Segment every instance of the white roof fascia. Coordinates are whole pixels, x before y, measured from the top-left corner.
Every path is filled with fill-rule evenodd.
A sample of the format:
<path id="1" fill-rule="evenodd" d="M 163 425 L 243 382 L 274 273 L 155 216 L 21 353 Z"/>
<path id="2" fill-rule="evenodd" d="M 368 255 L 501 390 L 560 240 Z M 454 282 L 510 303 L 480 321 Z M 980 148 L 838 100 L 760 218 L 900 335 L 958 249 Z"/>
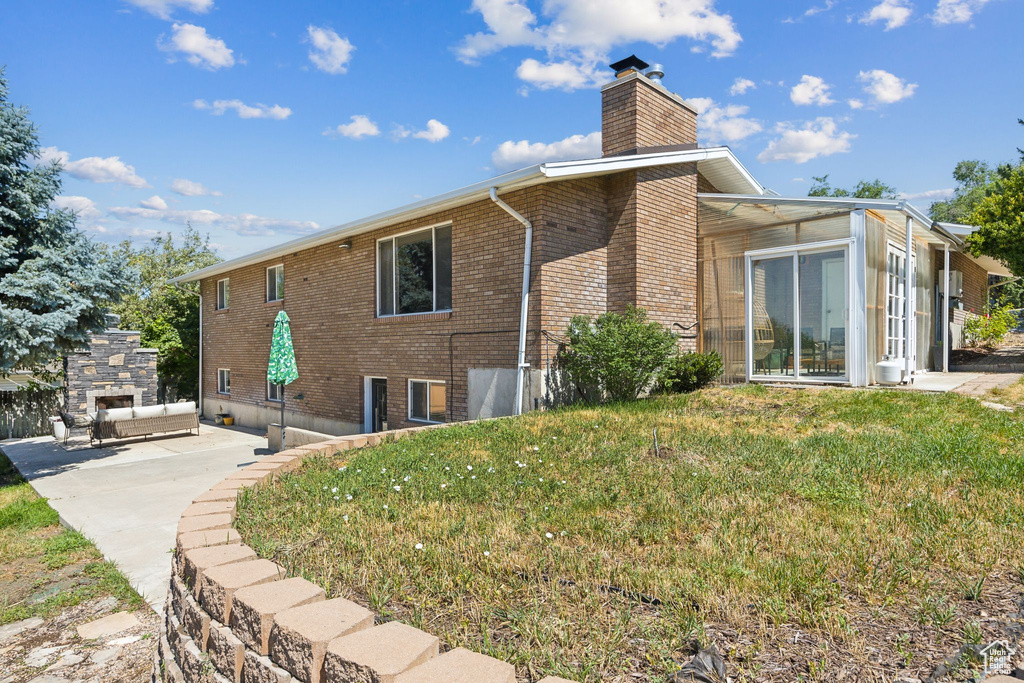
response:
<path id="1" fill-rule="evenodd" d="M 943 240 L 958 246 L 960 241 L 918 209 L 904 200 L 816 197 L 793 197 L 746 195 L 733 195 L 713 193 L 699 193 L 697 199 L 745 202 L 780 205 L 812 204 L 853 210 L 860 209 L 883 211 L 897 211 L 915 220 L 927 230 L 939 235 Z"/>
<path id="2" fill-rule="evenodd" d="M 489 179 L 446 193 L 330 228 L 241 257 L 223 262 L 170 280 L 171 284 L 195 281 L 306 249 L 326 244 L 402 221 L 413 219 L 487 198 L 491 187 L 496 187 L 502 192 L 553 181 L 607 174 L 633 169 L 677 164 L 719 160 L 729 162 L 755 192 L 764 192 L 763 188 L 739 161 L 728 147 L 687 150 L 538 164 Z"/>

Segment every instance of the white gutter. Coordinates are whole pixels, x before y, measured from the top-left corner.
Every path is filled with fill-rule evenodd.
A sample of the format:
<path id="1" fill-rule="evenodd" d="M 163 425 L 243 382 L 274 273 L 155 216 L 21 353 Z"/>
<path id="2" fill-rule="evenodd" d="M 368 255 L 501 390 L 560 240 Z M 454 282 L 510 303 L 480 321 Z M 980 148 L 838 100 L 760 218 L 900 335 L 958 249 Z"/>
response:
<path id="1" fill-rule="evenodd" d="M 912 292 L 916 291 L 916 273 L 912 267 L 915 262 L 912 251 L 913 247 L 912 237 L 913 219 L 909 214 L 906 218 L 904 287 L 905 301 L 905 325 L 904 342 L 905 372 L 904 381 L 910 383 L 913 370 L 913 356 L 911 331 L 914 320 L 915 309 Z"/>
<path id="2" fill-rule="evenodd" d="M 203 298 L 201 292 L 199 295 L 199 329 L 198 352 L 198 393 L 197 404 L 199 417 L 203 416 L 203 362 Z"/>
<path id="3" fill-rule="evenodd" d="M 942 373 L 948 373 L 949 343 L 950 275 L 950 256 L 949 245 L 947 244 L 944 249 L 944 279 L 943 290 L 944 294 L 943 298 L 942 333 L 942 351 L 943 355 L 942 364 Z"/>
<path id="4" fill-rule="evenodd" d="M 525 360 L 530 280 L 532 260 L 532 236 L 533 228 L 532 223 L 498 197 L 496 187 L 492 186 L 489 191 L 490 199 L 525 227 L 525 243 L 523 277 L 521 296 L 521 304 L 518 349 L 516 386 L 514 409 L 514 415 L 521 415 L 525 372 L 529 367 Z"/>

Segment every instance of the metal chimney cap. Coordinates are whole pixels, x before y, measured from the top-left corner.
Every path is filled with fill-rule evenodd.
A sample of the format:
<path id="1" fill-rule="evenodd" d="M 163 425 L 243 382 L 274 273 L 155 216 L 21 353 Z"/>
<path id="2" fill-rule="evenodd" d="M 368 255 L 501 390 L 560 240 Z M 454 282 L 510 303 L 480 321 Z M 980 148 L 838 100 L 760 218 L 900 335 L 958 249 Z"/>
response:
<path id="1" fill-rule="evenodd" d="M 641 71 L 649 67 L 649 64 L 640 59 L 635 54 L 611 64 L 610 67 L 618 74 L 631 69 Z"/>
<path id="2" fill-rule="evenodd" d="M 659 84 L 664 76 L 664 67 L 660 64 L 653 64 L 645 74 L 649 79 Z"/>

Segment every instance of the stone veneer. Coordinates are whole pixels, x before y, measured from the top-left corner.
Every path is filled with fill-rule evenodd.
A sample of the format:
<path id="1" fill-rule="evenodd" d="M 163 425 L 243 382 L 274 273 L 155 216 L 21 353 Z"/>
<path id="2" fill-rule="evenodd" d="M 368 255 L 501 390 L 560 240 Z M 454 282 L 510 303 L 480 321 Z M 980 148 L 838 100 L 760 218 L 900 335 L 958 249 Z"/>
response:
<path id="1" fill-rule="evenodd" d="M 67 403 L 67 412 L 78 416 L 96 412 L 96 398 L 101 397 L 132 395 L 134 406 L 156 405 L 157 400 L 158 379 L 156 370 L 158 353 L 157 349 L 141 347 L 140 331 L 124 331 L 117 328 L 119 316 L 110 314 L 108 318 L 108 329 L 92 335 L 89 348 L 65 356 L 65 384 Z"/>
<path id="2" fill-rule="evenodd" d="M 438 637 L 398 622 L 378 623 L 372 612 L 344 598 L 328 599 L 322 588 L 300 577 L 287 577 L 285 568 L 259 556 L 242 542 L 233 525 L 238 490 L 269 482 L 300 466 L 305 457 L 364 447 L 446 425 L 435 425 L 344 437 L 283 451 L 239 470 L 195 498 L 179 521 L 170 588 L 154 662 L 153 681 L 180 683 L 311 683 L 353 681 L 373 681 L 377 683 L 516 683 L 513 665 L 460 647 L 441 654 Z M 539 683 L 573 683 L 564 679 L 548 676 Z"/>

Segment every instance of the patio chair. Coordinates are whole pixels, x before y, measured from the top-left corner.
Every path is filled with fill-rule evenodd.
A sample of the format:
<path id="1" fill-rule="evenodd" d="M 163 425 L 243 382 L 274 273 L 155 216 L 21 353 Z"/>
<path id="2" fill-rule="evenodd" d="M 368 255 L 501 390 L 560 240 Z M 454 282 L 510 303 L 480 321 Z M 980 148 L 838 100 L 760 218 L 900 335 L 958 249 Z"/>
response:
<path id="1" fill-rule="evenodd" d="M 91 437 L 92 419 L 88 416 L 74 416 L 69 413 L 63 412 L 60 414 L 61 420 L 65 427 L 64 438 L 64 445 L 66 446 L 71 435 L 73 429 L 86 429 L 90 434 L 90 443 Z"/>

